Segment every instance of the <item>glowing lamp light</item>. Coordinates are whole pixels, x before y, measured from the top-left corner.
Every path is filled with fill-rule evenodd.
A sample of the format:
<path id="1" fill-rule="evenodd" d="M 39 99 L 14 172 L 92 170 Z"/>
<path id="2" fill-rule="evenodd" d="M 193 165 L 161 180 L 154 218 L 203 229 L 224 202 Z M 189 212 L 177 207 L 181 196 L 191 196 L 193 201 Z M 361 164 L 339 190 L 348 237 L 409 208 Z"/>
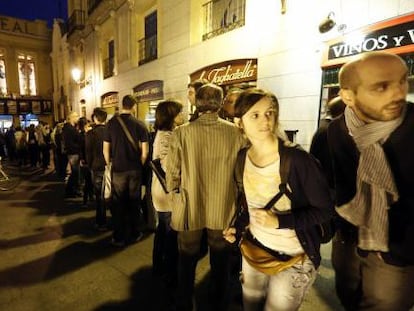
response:
<path id="1" fill-rule="evenodd" d="M 71 72 L 72 77 L 75 82 L 79 83 L 80 81 L 81 75 L 82 73 L 80 69 L 78 68 L 73 68 Z"/>

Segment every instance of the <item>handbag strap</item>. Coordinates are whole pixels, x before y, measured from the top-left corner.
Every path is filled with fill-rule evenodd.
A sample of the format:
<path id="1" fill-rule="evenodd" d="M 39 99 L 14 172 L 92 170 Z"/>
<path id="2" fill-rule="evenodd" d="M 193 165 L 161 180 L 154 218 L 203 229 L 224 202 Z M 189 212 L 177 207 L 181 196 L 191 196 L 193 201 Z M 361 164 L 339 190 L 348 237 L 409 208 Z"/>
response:
<path id="1" fill-rule="evenodd" d="M 133 147 L 135 151 L 139 151 L 138 147 L 135 143 L 130 132 L 126 126 L 124 122 L 120 116 L 117 116 L 117 119 L 121 126 L 127 138 Z"/>
<path id="2" fill-rule="evenodd" d="M 287 180 L 289 175 L 291 162 L 291 154 L 292 148 L 285 146 L 283 141 L 279 141 L 280 166 L 280 174 L 281 182 L 279 186 L 279 192 L 265 205 L 264 209 L 267 210 L 271 209 L 278 200 L 285 194 L 291 201 L 292 199 L 292 192 L 288 189 L 287 184 Z"/>

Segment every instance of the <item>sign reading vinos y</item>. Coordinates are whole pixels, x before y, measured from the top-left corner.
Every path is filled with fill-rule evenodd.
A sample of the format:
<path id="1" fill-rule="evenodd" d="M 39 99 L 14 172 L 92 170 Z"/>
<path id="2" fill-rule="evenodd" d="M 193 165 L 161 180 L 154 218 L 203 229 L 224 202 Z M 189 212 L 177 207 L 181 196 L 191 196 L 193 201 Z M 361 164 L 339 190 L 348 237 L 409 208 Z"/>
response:
<path id="1" fill-rule="evenodd" d="M 366 52 L 386 50 L 391 53 L 398 54 L 402 54 L 414 52 L 414 14 L 411 14 L 384 21 L 357 29 L 346 34 L 327 43 L 323 57 L 322 63 L 322 67 L 327 67 L 347 62 L 350 57 Z"/>

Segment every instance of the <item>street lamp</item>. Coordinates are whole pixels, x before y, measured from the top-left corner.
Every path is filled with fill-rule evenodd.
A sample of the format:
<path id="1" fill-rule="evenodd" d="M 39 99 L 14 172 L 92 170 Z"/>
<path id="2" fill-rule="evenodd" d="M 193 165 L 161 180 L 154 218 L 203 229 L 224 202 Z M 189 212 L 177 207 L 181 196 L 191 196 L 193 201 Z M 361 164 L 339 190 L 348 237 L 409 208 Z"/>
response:
<path id="1" fill-rule="evenodd" d="M 82 72 L 78 67 L 74 67 L 71 71 L 71 74 L 73 79 L 77 84 L 85 86 L 90 85 L 92 81 L 92 77 L 90 76 L 82 80 L 81 81 Z"/>
<path id="2" fill-rule="evenodd" d="M 79 84 L 81 82 L 80 80 L 82 72 L 81 71 L 79 68 L 76 67 L 72 69 L 71 74 L 74 81 Z"/>

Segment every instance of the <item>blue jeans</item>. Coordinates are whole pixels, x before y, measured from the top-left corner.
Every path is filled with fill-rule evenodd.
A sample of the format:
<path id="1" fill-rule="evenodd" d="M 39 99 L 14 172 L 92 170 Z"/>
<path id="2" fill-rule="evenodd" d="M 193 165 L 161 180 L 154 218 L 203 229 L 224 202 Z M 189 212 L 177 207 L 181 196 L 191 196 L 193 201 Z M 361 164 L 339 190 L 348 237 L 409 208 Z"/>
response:
<path id="1" fill-rule="evenodd" d="M 246 260 L 242 257 L 242 283 L 244 311 L 269 311 L 273 310 L 284 311 L 298 310 L 308 289 L 313 283 L 316 277 L 317 272 L 312 262 L 306 257 L 304 263 L 300 262 L 289 268 L 274 275 L 267 275 L 257 270 L 248 264 Z"/>
<path id="2" fill-rule="evenodd" d="M 77 193 L 79 192 L 79 188 L 80 170 L 80 159 L 79 154 L 74 154 L 66 156 L 68 157 L 68 161 L 70 165 L 71 171 L 66 187 L 66 193 L 72 194 Z"/>
<path id="3" fill-rule="evenodd" d="M 112 202 L 113 224 L 114 226 L 113 237 L 115 241 L 127 243 L 134 240 L 140 232 L 139 228 L 142 211 L 140 206 L 141 190 L 141 183 L 142 173 L 137 170 L 130 170 L 132 171 L 117 172 L 113 172 L 112 181 L 113 193 Z"/>
<path id="4" fill-rule="evenodd" d="M 209 295 L 210 309 L 216 311 L 221 311 L 226 310 L 229 303 L 229 291 L 230 249 L 229 244 L 223 239 L 222 230 L 213 230 L 207 229 L 207 235 L 210 254 L 210 263 L 211 271 L 210 278 Z M 200 247 L 203 234 L 203 230 L 195 230 L 193 231 L 182 231 L 178 232 L 178 247 L 179 251 L 178 276 L 178 289 L 177 310 L 184 311 L 189 311 L 193 310 L 193 296 L 196 266 L 200 255 Z"/>

